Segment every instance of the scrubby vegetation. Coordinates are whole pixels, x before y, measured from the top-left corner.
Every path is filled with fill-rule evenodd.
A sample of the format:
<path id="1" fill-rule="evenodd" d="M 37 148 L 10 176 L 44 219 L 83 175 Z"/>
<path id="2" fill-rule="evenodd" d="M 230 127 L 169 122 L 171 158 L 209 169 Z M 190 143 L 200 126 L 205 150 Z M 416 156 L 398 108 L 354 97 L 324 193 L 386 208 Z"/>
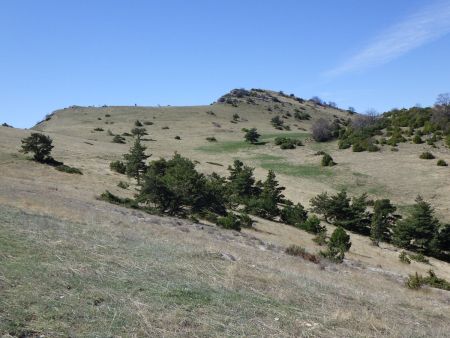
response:
<path id="1" fill-rule="evenodd" d="M 422 159 L 427 159 L 427 160 L 431 159 L 435 159 L 435 157 L 432 153 L 428 152 L 424 152 L 419 156 L 421 160 Z"/>
<path id="2" fill-rule="evenodd" d="M 433 270 L 428 270 L 428 276 L 424 277 L 416 272 L 414 275 L 410 275 L 406 282 L 406 286 L 411 289 L 418 289 L 425 285 L 427 285 L 431 287 L 445 290 L 450 291 L 450 282 L 449 282 L 442 278 L 437 277 Z"/>
<path id="3" fill-rule="evenodd" d="M 275 145 L 279 145 L 281 149 L 294 149 L 298 146 L 303 146 L 303 142 L 299 139 L 292 138 L 286 137 L 276 137 L 274 141 Z"/>
<path id="4" fill-rule="evenodd" d="M 364 115 L 360 115 L 355 118 L 344 128 L 339 131 L 339 148 L 344 149 L 352 147 L 354 151 L 358 152 L 363 151 L 379 151 L 377 144 L 394 146 L 408 141 L 409 136 L 414 144 L 420 144 L 424 142 L 424 136 L 428 145 L 434 146 L 434 143 L 442 139 L 442 134 L 449 140 L 450 126 L 450 104 L 448 100 L 449 94 L 441 94 L 438 98 L 434 107 L 414 107 L 407 109 L 394 109 L 381 115 L 378 115 L 371 111 Z"/>
<path id="5" fill-rule="evenodd" d="M 77 168 L 69 166 L 63 164 L 55 167 L 56 170 L 67 173 L 73 174 L 77 174 L 81 175 L 83 174 L 81 170 Z"/>
<path id="6" fill-rule="evenodd" d="M 115 172 L 122 174 L 125 174 L 126 172 L 126 165 L 121 161 L 114 161 L 110 163 L 110 169 Z"/>
<path id="7" fill-rule="evenodd" d="M 112 142 L 114 143 L 125 144 L 126 142 L 125 138 L 123 136 L 119 135 L 115 135 L 113 138 Z"/>
<path id="8" fill-rule="evenodd" d="M 322 158 L 321 163 L 322 166 L 332 166 L 336 165 L 336 164 L 333 159 L 329 154 L 325 153 Z"/>

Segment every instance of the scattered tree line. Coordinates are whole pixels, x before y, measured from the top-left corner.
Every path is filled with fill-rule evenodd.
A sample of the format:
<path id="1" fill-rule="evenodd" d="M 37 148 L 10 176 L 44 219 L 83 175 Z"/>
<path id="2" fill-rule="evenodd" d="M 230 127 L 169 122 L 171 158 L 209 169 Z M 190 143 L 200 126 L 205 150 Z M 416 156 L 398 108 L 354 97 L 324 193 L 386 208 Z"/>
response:
<path id="1" fill-rule="evenodd" d="M 422 254 L 449 261 L 450 257 L 450 224 L 441 224 L 435 216 L 434 211 L 430 204 L 418 196 L 412 208 L 411 214 L 403 219 L 396 212 L 396 207 L 387 199 L 372 201 L 368 199 L 366 194 L 350 198 L 345 191 L 341 191 L 335 195 L 320 194 L 311 200 L 312 211 L 322 216 L 326 222 L 359 234 L 369 236 L 376 246 L 381 242 L 386 242 Z"/>

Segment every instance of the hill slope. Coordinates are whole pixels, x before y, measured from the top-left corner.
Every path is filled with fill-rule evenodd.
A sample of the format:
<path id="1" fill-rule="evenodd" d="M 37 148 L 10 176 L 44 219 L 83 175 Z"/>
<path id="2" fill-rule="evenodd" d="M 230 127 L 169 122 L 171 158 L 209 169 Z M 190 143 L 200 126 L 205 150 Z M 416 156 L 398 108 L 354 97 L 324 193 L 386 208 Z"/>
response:
<path id="1" fill-rule="evenodd" d="M 389 245 L 371 246 L 367 238 L 351 233 L 352 247 L 344 264 L 339 266 L 328 263 L 317 265 L 284 254 L 284 248 L 291 244 L 299 244 L 312 253 L 321 250 L 311 240 L 311 235 L 290 226 L 259 219 L 254 228 L 238 233 L 182 220 L 154 216 L 108 204 L 95 199 L 106 189 L 119 194 L 133 196 L 132 188 L 126 191 L 116 186 L 124 177 L 109 171 L 109 163 L 128 151 L 132 137 L 126 137 L 127 144 L 112 144 L 108 129 L 114 134 L 129 133 L 136 120 L 143 122 L 149 134 L 145 142 L 154 158 L 170 156 L 176 151 L 198 162 L 199 171 L 227 174 L 226 168 L 236 157 L 255 167 L 258 178 L 263 178 L 269 168 L 276 171 L 281 184 L 287 187 L 286 196 L 307 206 L 310 198 L 325 190 L 332 191 L 345 187 L 350 193 L 368 192 L 374 197 L 389 197 L 406 210 L 419 192 L 431 201 L 443 218 L 449 219 L 450 187 L 443 185 L 449 170 L 417 158 L 426 145 L 401 144 L 399 152 L 359 153 L 338 149 L 336 142 L 319 144 L 309 139 L 312 122 L 320 118 L 331 120 L 352 118 L 347 112 L 263 90 L 251 99 L 236 93 L 213 105 L 194 107 L 74 107 L 58 111 L 32 129 L 43 131 L 54 139 L 54 157 L 83 170 L 83 176 L 65 174 L 31 161 L 18 152 L 20 140 L 31 131 L 0 127 L 0 231 L 2 268 L 0 272 L 0 332 L 18 336 L 42 333 L 51 336 L 65 335 L 184 336 L 382 336 L 445 336 L 450 330 L 450 299 L 447 292 L 431 289 L 412 291 L 404 287 L 404 277 L 416 271 L 424 273 L 431 267 L 423 263 L 401 264 L 398 259 L 398 251 Z M 304 140 L 305 146 L 283 151 L 271 142 L 279 135 L 293 135 Z M 242 128 L 257 128 L 266 144 L 251 147 L 243 142 Z M 320 157 L 314 155 L 319 149 L 328 151 L 339 165 L 332 168 L 320 168 Z M 450 266 L 431 258 L 432 269 L 440 276 L 450 280 Z M 269 120 L 276 115 L 282 116 L 291 131 L 274 129 Z M 441 147 L 432 151 L 450 162 L 449 150 Z M 297 120 L 294 116 L 297 111 L 310 113 L 311 120 Z M 205 138 L 213 136 L 218 142 L 208 142 Z"/>

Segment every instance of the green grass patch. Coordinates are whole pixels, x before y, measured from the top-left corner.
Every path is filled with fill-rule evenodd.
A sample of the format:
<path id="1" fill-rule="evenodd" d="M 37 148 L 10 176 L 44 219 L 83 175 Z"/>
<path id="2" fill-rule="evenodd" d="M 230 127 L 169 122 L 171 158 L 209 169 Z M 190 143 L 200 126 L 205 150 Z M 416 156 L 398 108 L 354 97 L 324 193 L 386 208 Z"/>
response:
<path id="1" fill-rule="evenodd" d="M 281 163 L 277 162 L 262 162 L 261 167 L 267 170 L 272 170 L 277 173 L 297 177 L 320 177 L 318 176 L 326 177 L 330 177 L 335 174 L 332 169 L 326 168 L 319 165 L 309 164 L 296 165 L 284 162 Z"/>

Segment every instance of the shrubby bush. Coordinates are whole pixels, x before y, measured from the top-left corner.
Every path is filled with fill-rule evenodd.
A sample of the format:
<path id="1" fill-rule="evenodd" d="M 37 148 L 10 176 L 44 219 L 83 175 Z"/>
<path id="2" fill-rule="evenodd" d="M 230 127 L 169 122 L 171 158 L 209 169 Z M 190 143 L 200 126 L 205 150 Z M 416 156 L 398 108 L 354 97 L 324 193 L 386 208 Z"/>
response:
<path id="1" fill-rule="evenodd" d="M 299 225 L 307 220 L 307 212 L 303 206 L 299 203 L 295 204 L 288 204 L 281 209 L 280 214 L 280 218 L 282 222 L 290 225 L 299 226 Z"/>
<path id="2" fill-rule="evenodd" d="M 115 172 L 122 174 L 125 174 L 126 172 L 126 166 L 123 162 L 119 161 L 115 161 L 110 163 L 110 169 Z"/>
<path id="3" fill-rule="evenodd" d="M 325 142 L 331 140 L 333 137 L 333 132 L 331 124 L 326 120 L 324 119 L 318 119 L 317 121 L 313 123 L 312 128 L 312 136 L 315 141 L 320 142 Z"/>
<path id="4" fill-rule="evenodd" d="M 281 149 L 294 149 L 298 146 L 303 146 L 303 142 L 301 140 L 287 137 L 276 137 L 274 143 L 275 141 L 275 145 L 279 145 Z"/>
<path id="5" fill-rule="evenodd" d="M 77 168 L 68 166 L 63 164 L 55 167 L 56 170 L 67 173 L 73 174 L 77 174 L 81 175 L 83 174 L 81 170 Z"/>
<path id="6" fill-rule="evenodd" d="M 336 165 L 336 164 L 333 159 L 329 154 L 324 154 L 321 161 L 321 165 L 324 166 L 332 166 Z"/>
<path id="7" fill-rule="evenodd" d="M 437 165 L 440 166 L 448 166 L 447 162 L 445 160 L 441 159 L 440 159 L 437 161 Z"/>
<path id="8" fill-rule="evenodd" d="M 113 138 L 112 142 L 114 143 L 125 144 L 126 142 L 125 138 L 123 136 L 119 135 L 115 135 Z"/>
<path id="9" fill-rule="evenodd" d="M 419 156 L 421 160 L 422 159 L 434 159 L 435 157 L 432 153 L 428 152 L 424 152 Z"/>

